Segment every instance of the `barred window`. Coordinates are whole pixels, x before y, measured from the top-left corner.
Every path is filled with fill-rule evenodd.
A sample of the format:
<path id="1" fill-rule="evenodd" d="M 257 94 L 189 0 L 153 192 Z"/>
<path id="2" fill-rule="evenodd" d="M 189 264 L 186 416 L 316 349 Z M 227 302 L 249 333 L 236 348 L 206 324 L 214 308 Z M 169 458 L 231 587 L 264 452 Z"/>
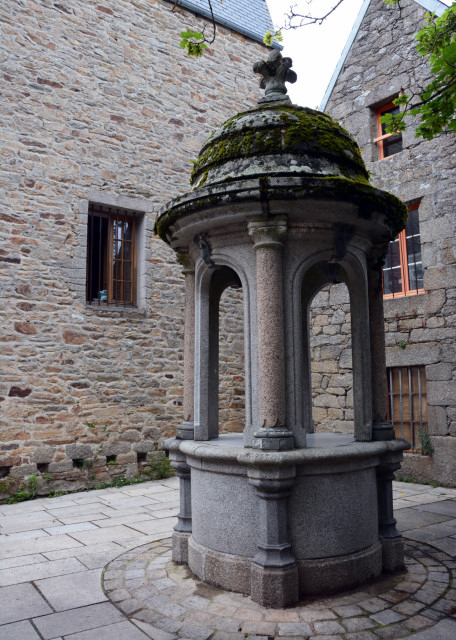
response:
<path id="1" fill-rule="evenodd" d="M 136 305 L 137 256 L 136 252 L 137 238 L 137 223 L 141 215 L 137 212 L 98 205 L 90 204 L 89 209 L 87 239 L 86 299 L 89 304 L 108 305 Z"/>
<path id="2" fill-rule="evenodd" d="M 424 273 L 421 250 L 419 219 L 419 202 L 408 205 L 408 216 L 406 227 L 397 237 L 394 241 L 390 242 L 388 251 L 383 268 L 383 276 L 384 298 L 390 298 L 399 297 L 421 293 L 424 293 L 423 284 Z"/>
<path id="3" fill-rule="evenodd" d="M 406 438 L 410 444 L 412 453 L 429 453 L 427 408 L 425 371 L 423 366 L 411 366 L 409 367 L 395 367 L 387 369 L 388 397 L 388 419 L 394 427 L 396 438 Z"/>

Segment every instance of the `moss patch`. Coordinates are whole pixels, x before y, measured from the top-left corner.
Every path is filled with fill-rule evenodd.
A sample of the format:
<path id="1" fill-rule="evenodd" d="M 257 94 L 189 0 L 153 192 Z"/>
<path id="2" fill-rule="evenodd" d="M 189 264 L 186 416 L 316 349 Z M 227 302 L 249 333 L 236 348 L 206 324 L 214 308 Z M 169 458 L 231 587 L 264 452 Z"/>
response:
<path id="1" fill-rule="evenodd" d="M 207 174 L 208 170 L 231 160 L 256 156 L 282 154 L 303 155 L 318 158 L 327 158 L 338 165 L 340 171 L 343 175 L 368 183 L 368 175 L 358 146 L 345 129 L 325 114 L 311 109 L 290 105 L 267 106 L 238 114 L 229 120 L 209 138 L 203 147 L 194 165 L 191 177 L 191 185 L 198 183 L 202 174 Z"/>

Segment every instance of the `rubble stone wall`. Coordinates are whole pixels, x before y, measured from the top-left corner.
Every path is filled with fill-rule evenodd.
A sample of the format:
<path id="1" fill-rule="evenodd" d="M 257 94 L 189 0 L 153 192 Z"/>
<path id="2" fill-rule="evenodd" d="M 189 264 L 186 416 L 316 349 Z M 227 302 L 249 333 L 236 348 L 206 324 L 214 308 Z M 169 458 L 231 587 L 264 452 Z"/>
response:
<path id="1" fill-rule="evenodd" d="M 420 479 L 431 479 L 450 486 L 456 486 L 456 177 L 456 139 L 454 135 L 440 136 L 431 141 L 416 139 L 412 121 L 403 135 L 403 151 L 379 161 L 377 148 L 373 140 L 376 136 L 376 108 L 387 103 L 402 90 L 417 89 L 427 76 L 426 63 L 417 55 L 413 36 L 424 23 L 424 9 L 412 0 L 401 1 L 401 12 L 395 7 L 386 7 L 381 0 L 372 1 L 334 88 L 326 110 L 354 136 L 360 146 L 374 185 L 393 193 L 405 202 L 420 199 L 419 216 L 424 269 L 424 294 L 385 300 L 385 323 L 388 366 L 424 365 L 426 370 L 429 432 L 434 454 L 425 465 L 421 457 L 408 455 L 402 469 L 402 475 L 416 475 Z M 337 305 L 333 310 L 333 317 L 341 308 Z"/>
<path id="2" fill-rule="evenodd" d="M 180 30 L 204 26 L 203 19 L 161 0 L 67 0 L 63 3 L 29 0 L 10 0 L 0 7 L 2 84 L 2 143 L 0 154 L 2 195 L 0 215 L 0 351 L 2 375 L 0 381 L 0 475 L 19 478 L 34 473 L 48 473 L 48 489 L 78 488 L 117 475 L 132 475 L 156 453 L 160 439 L 173 433 L 181 419 L 183 328 L 183 277 L 171 250 L 152 233 L 156 211 L 169 199 L 188 190 L 191 162 L 212 130 L 235 113 L 256 103 L 259 83 L 251 70 L 252 61 L 265 57 L 266 47 L 219 26 L 215 43 L 201 60 L 189 58 L 178 47 Z M 87 211 L 91 201 L 139 210 L 141 218 L 140 288 L 144 303 L 138 308 L 99 308 L 85 303 Z M 222 397 L 221 405 L 233 402 Z"/>

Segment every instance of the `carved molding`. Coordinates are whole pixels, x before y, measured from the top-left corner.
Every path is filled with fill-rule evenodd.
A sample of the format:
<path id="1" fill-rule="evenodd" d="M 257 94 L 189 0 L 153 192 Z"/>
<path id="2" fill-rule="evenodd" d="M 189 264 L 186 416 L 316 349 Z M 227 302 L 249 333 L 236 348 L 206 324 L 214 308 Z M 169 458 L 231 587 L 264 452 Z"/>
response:
<path id="1" fill-rule="evenodd" d="M 188 251 L 184 249 L 178 249 L 176 252 L 176 257 L 177 261 L 182 267 L 182 271 L 183 275 L 195 273 L 195 266 L 193 261 Z"/>
<path id="2" fill-rule="evenodd" d="M 281 249 L 287 233 L 287 220 L 285 216 L 278 216 L 271 219 L 266 219 L 252 220 L 248 222 L 248 231 L 253 240 L 255 250 L 265 247 L 274 247 L 278 249 Z"/>

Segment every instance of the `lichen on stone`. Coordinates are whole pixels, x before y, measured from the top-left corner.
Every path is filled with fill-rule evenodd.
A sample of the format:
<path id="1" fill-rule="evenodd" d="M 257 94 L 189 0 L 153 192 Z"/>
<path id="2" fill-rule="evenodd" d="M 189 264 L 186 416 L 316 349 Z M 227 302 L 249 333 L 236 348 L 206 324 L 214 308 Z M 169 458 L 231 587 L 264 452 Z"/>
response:
<path id="1" fill-rule="evenodd" d="M 358 145 L 342 127 L 328 116 L 320 112 L 299 106 L 282 104 L 277 106 L 266 106 L 238 114 L 226 122 L 212 134 L 203 147 L 194 165 L 191 177 L 191 185 L 201 187 L 202 175 L 205 182 L 211 169 L 237 159 L 286 154 L 304 158 L 324 158 L 338 166 L 340 175 L 368 183 L 368 175 Z"/>

